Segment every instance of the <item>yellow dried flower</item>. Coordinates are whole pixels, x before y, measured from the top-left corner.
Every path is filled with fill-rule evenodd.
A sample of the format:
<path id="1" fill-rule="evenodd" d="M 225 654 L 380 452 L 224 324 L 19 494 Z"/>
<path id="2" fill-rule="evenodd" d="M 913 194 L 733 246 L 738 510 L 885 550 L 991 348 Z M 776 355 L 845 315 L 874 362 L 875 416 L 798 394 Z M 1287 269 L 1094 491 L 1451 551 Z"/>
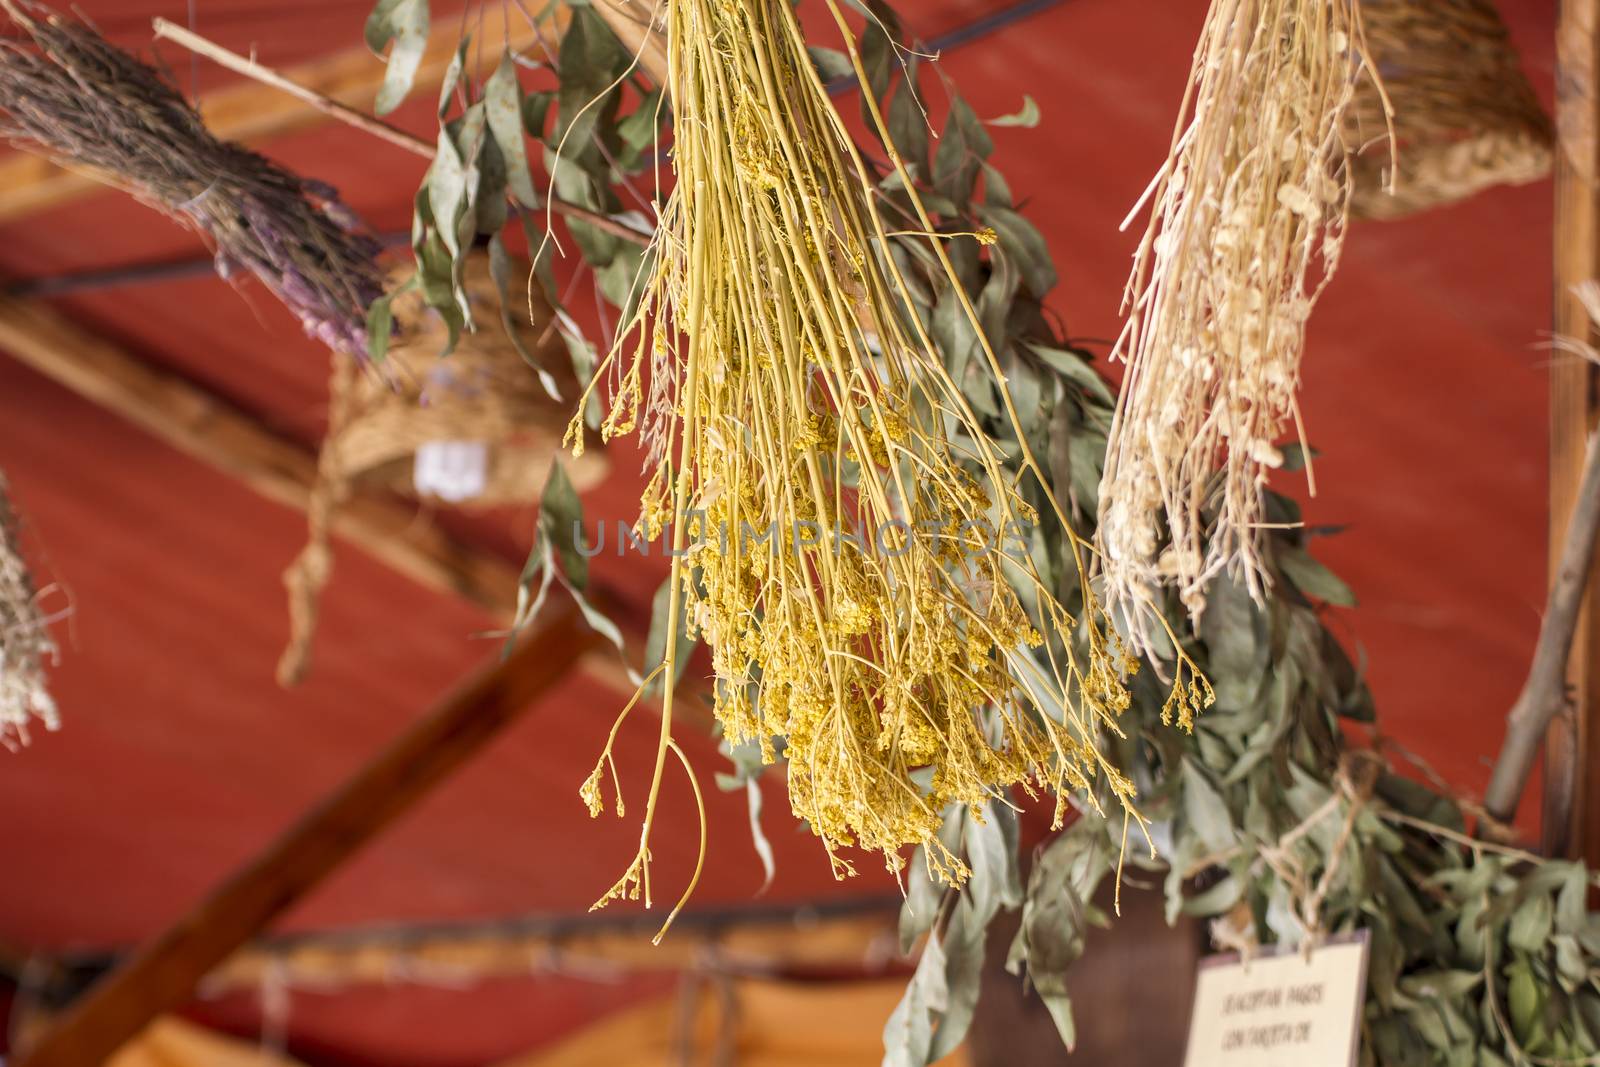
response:
<path id="1" fill-rule="evenodd" d="M 1081 618 L 1068 615 L 1024 548 L 995 534 L 1037 520 L 1001 450 L 991 442 L 919 320 L 902 313 L 912 303 L 895 259 L 869 251 L 890 239 L 863 175 L 869 174 L 812 65 L 789 0 L 676 0 L 666 7 L 678 179 L 663 212 L 655 250 L 660 264 L 596 380 L 632 353 L 624 383 L 634 380 L 643 347 L 624 340 L 635 330 L 655 330 L 645 430 L 657 468 L 641 503 L 641 524 L 655 534 L 670 520 L 676 550 L 686 547 L 686 517 L 703 513 L 705 538 L 673 562 L 668 632 L 677 629 L 680 611 L 713 650 L 716 713 L 731 744 L 757 742 L 768 762 L 782 737 L 792 811 L 820 837 L 838 876 L 855 870 L 838 851 L 851 846 L 882 853 L 888 870 L 900 872 L 906 846 L 924 845 L 930 871 L 953 885 L 966 880 L 967 868 L 936 841 L 943 810 L 954 801 L 977 807 L 1014 786 L 1063 794 L 1101 782 L 1132 810 L 1133 786 L 1107 763 L 1098 742 L 1130 701 L 1121 677 L 1130 667 L 1086 581 Z M 997 382 L 1031 474 L 1082 567 L 1082 550 L 1026 442 L 995 355 L 907 176 L 901 172 L 927 242 L 949 276 Z M 638 854 L 606 900 L 641 891 L 649 904 L 649 834 L 667 751 L 673 751 L 669 692 Z M 1021 582 L 1037 612 L 1031 619 L 1012 582 Z M 664 320 L 681 331 L 681 341 L 660 339 Z"/>

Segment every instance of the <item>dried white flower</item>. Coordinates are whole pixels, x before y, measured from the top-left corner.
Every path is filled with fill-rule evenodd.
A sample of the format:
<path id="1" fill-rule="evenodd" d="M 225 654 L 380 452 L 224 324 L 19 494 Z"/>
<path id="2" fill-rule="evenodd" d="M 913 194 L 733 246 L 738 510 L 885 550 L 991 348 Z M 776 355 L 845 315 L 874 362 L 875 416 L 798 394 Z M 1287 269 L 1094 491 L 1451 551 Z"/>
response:
<path id="1" fill-rule="evenodd" d="M 17 523 L 10 505 L 6 479 L 0 473 L 0 744 L 11 749 L 28 742 L 30 725 L 36 720 L 52 731 L 60 726 L 56 706 L 46 688 L 43 664 L 53 659 L 56 651 L 38 607 L 36 591 L 17 544 Z"/>
<path id="2" fill-rule="evenodd" d="M 1373 77 L 1359 29 L 1358 0 L 1213 0 L 1197 53 L 1188 108 L 1178 119 L 1171 157 L 1149 190 L 1153 213 L 1124 298 L 1128 320 L 1115 351 L 1129 366 L 1111 433 L 1100 497 L 1099 544 L 1108 603 L 1130 613 L 1151 588 L 1174 584 L 1193 614 L 1203 609 L 1205 585 L 1223 570 L 1239 574 L 1259 599 L 1268 581 L 1260 557 L 1262 490 L 1267 471 L 1284 464 L 1278 442 L 1293 424 L 1305 322 L 1338 261 L 1351 192 L 1344 116 L 1360 77 Z"/>

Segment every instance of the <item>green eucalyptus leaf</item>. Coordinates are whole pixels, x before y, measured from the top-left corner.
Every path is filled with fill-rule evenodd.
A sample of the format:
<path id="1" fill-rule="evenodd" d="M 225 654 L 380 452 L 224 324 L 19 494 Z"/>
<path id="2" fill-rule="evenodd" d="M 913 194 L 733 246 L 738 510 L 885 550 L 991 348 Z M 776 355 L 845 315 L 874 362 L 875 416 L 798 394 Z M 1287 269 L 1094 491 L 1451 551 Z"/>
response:
<path id="1" fill-rule="evenodd" d="M 993 143 L 977 116 L 960 96 L 953 98 L 944 132 L 935 151 L 932 167 L 932 177 L 935 190 L 960 207 L 970 203 L 976 179 L 984 162 L 993 151 Z"/>
<path id="2" fill-rule="evenodd" d="M 1183 902 L 1182 909 L 1184 914 L 1207 917 L 1221 915 L 1229 911 L 1243 896 L 1245 889 L 1245 883 L 1231 875 L 1225 875 L 1205 891 L 1188 896 Z"/>
<path id="3" fill-rule="evenodd" d="M 1039 995 L 1048 1010 L 1062 1043 L 1069 1052 L 1075 1050 L 1077 1032 L 1070 997 L 1064 992 L 1045 993 L 1039 990 Z"/>
<path id="4" fill-rule="evenodd" d="M 967 1035 L 979 1000 L 985 952 L 987 925 L 993 913 L 984 913 L 972 898 L 964 894 L 959 901 L 941 942 L 945 955 L 945 1001 L 928 1052 L 928 1062 L 935 1062 L 954 1052 Z"/>
<path id="5" fill-rule="evenodd" d="M 1009 183 L 1001 172 L 986 161 L 982 168 L 986 204 L 1007 207 L 1014 207 L 1014 198 Z"/>
<path id="6" fill-rule="evenodd" d="M 556 94 L 548 89 L 527 93 L 523 96 L 521 104 L 521 121 L 525 134 L 543 143 L 545 137 L 545 129 L 551 107 L 555 104 Z"/>
<path id="7" fill-rule="evenodd" d="M 945 291 L 934 308 L 930 332 L 933 340 L 951 377 L 958 382 L 962 381 L 979 350 L 979 337 L 958 297 Z"/>
<path id="8" fill-rule="evenodd" d="M 459 42 L 441 80 L 436 111 L 437 117 L 442 123 L 449 112 L 466 63 L 471 40 L 470 34 L 465 34 Z"/>
<path id="9" fill-rule="evenodd" d="M 428 171 L 427 182 L 430 210 L 440 236 L 453 260 L 463 255 L 461 237 L 461 221 L 468 204 L 468 166 L 448 129 L 440 128 L 435 157 Z"/>
<path id="10" fill-rule="evenodd" d="M 926 846 L 919 846 L 913 853 L 906 872 L 905 899 L 900 912 L 898 930 L 900 951 L 906 955 L 910 954 L 918 940 L 932 929 L 947 887 L 937 880 L 929 869 Z M 959 854 L 966 823 L 965 807 L 954 803 L 946 807 L 937 837 L 944 849 L 951 854 Z"/>
<path id="11" fill-rule="evenodd" d="M 624 169 L 631 169 L 646 150 L 654 146 L 659 136 L 661 118 L 665 111 L 662 90 L 656 89 L 646 95 L 629 115 L 618 123 L 617 130 L 620 141 L 626 150 L 622 160 Z"/>
<path id="12" fill-rule="evenodd" d="M 615 621 L 603 612 L 584 596 L 581 591 L 569 585 L 569 590 L 586 622 L 598 633 L 605 637 L 619 652 L 625 652 L 625 640 L 620 628 Z M 630 677 L 635 673 L 630 670 Z"/>
<path id="13" fill-rule="evenodd" d="M 895 45 L 881 24 L 869 19 L 858 41 L 857 48 L 863 70 L 866 74 L 868 90 L 872 102 L 881 101 L 886 97 L 892 76 L 897 65 Z M 868 96 L 863 95 L 861 103 L 864 126 L 876 134 L 877 130 Z"/>
<path id="14" fill-rule="evenodd" d="M 1551 898 L 1541 893 L 1526 899 L 1515 911 L 1508 926 L 1507 940 L 1511 947 L 1532 954 L 1542 953 L 1547 946 L 1553 927 L 1554 910 Z"/>
<path id="15" fill-rule="evenodd" d="M 976 208 L 979 218 L 993 228 L 999 236 L 999 245 L 1016 261 L 1024 284 L 1033 297 L 1043 299 L 1057 283 L 1058 276 L 1042 234 L 1023 215 L 1011 208 L 995 203 L 987 203 Z"/>
<path id="16" fill-rule="evenodd" d="M 540 208 L 540 199 L 534 187 L 526 151 L 523 101 L 515 64 L 509 49 L 504 51 L 497 67 L 484 86 L 484 103 L 487 126 L 505 164 L 508 187 L 519 203 L 531 210 Z"/>
<path id="17" fill-rule="evenodd" d="M 1279 450 L 1283 457 L 1282 470 L 1289 472 L 1296 472 L 1306 468 L 1309 460 L 1314 458 L 1320 454 L 1315 448 L 1307 448 L 1297 441 L 1282 446 Z"/>
<path id="18" fill-rule="evenodd" d="M 517 281 L 527 284 L 527 279 L 513 279 L 511 260 L 500 237 L 497 233 L 489 240 L 488 247 L 491 278 L 497 289 L 502 330 L 524 361 L 537 375 L 546 393 L 554 400 L 561 400 L 559 386 L 553 375 L 525 345 L 522 336 L 523 331 L 513 317 L 512 284 Z"/>
<path id="19" fill-rule="evenodd" d="M 364 32 L 365 40 L 371 51 L 379 54 L 392 43 L 384 79 L 374 105 L 377 114 L 384 115 L 394 110 L 409 92 L 427 45 L 430 19 L 428 0 L 379 0 L 366 21 Z"/>
<path id="20" fill-rule="evenodd" d="M 614 116 L 618 98 L 617 80 L 634 59 L 597 14 L 588 7 L 573 7 L 568 28 L 562 39 L 556 65 L 560 86 L 557 99 L 558 117 L 554 137 L 566 158 L 579 159 L 595 154 L 590 143 L 597 130 L 608 128 Z"/>
<path id="21" fill-rule="evenodd" d="M 1080 387 L 1085 393 L 1109 406 L 1115 404 L 1115 397 L 1106 381 L 1098 374 L 1085 356 L 1078 352 L 1036 342 L 1025 342 L 1027 349 L 1072 383 Z"/>
<path id="22" fill-rule="evenodd" d="M 541 500 L 539 526 L 543 535 L 555 549 L 568 582 L 580 592 L 587 586 L 588 560 L 581 550 L 583 537 L 583 510 L 575 489 L 561 462 L 553 461 Z"/>
<path id="23" fill-rule="evenodd" d="M 1210 781 L 1207 774 L 1195 760 L 1185 758 L 1183 766 L 1183 815 L 1210 853 L 1222 853 L 1232 848 L 1236 840 L 1235 827 L 1227 804 L 1223 796 Z"/>
<path id="24" fill-rule="evenodd" d="M 1510 1014 L 1510 1021 L 1518 1040 L 1526 1044 L 1533 1038 L 1542 1011 L 1543 999 L 1540 993 L 1539 985 L 1526 961 L 1517 961 L 1508 968 L 1507 1006 Z"/>
<path id="25" fill-rule="evenodd" d="M 971 881 L 980 884 L 992 898 L 995 906 L 1011 909 L 1021 905 L 1023 894 L 1019 855 L 1019 826 L 1016 812 L 1005 804 L 990 801 L 985 807 L 981 820 L 975 813 L 968 818 L 965 844 L 969 865 L 972 871 Z"/>
<path id="26" fill-rule="evenodd" d="M 1032 128 L 1037 126 L 1040 122 L 1041 114 L 1038 104 L 1032 96 L 1025 94 L 1020 108 L 1017 112 L 996 117 L 987 121 L 988 125 L 995 127 L 1013 127 Z"/>
<path id="27" fill-rule="evenodd" d="M 948 998 L 945 955 L 939 937 L 935 934 L 929 937 L 906 992 L 886 1023 L 884 1033 L 885 1058 L 883 1067 L 924 1067 L 928 1063 L 936 1017 L 944 1011 Z"/>
<path id="28" fill-rule="evenodd" d="M 393 301 L 402 295 L 418 288 L 419 278 L 414 272 L 405 282 L 377 299 L 369 307 L 367 317 L 368 354 L 373 363 L 381 363 L 385 358 L 392 332 L 394 318 L 392 311 Z"/>
<path id="29" fill-rule="evenodd" d="M 1280 550 L 1277 554 L 1277 562 L 1284 575 L 1304 594 L 1340 607 L 1353 607 L 1357 604 L 1354 594 L 1346 584 L 1302 548 L 1293 547 Z"/>
<path id="30" fill-rule="evenodd" d="M 653 599 L 652 615 L 645 648 L 645 667 L 647 671 L 653 670 L 664 662 L 666 657 L 672 584 L 670 577 L 658 589 Z M 668 683 L 675 689 L 683 675 L 695 643 L 688 635 L 685 614 L 680 596 L 676 631 L 674 672 L 671 678 L 659 677 L 646 689 L 650 693 L 662 693 Z"/>
<path id="31" fill-rule="evenodd" d="M 821 78 L 826 82 L 855 77 L 854 68 L 848 56 L 843 52 L 836 49 L 812 46 L 808 48 L 808 52 Z"/>
<path id="32" fill-rule="evenodd" d="M 548 540 L 541 531 L 537 531 L 524 567 L 519 577 L 517 600 L 512 627 L 513 634 L 537 616 L 555 579 L 555 567 L 553 550 Z M 505 652 L 510 652 L 511 644 L 509 640 L 505 647 Z"/>
<path id="33" fill-rule="evenodd" d="M 916 94 L 914 65 L 899 85 L 890 101 L 886 117 L 886 122 L 895 150 L 916 177 L 926 178 L 929 172 L 930 129 L 927 116 Z"/>

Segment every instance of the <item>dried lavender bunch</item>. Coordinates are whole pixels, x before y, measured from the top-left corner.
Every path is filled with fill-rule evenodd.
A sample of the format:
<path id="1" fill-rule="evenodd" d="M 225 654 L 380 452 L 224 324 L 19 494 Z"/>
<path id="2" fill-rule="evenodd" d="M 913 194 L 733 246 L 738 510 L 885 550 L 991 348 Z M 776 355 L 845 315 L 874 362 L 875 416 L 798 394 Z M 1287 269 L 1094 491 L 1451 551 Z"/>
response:
<path id="1" fill-rule="evenodd" d="M 57 709 L 45 686 L 43 664 L 57 653 L 38 608 L 36 590 L 18 547 L 16 518 L 9 501 L 9 487 L 4 475 L 0 473 L 0 744 L 10 749 L 27 742 L 30 722 L 36 719 L 52 730 L 58 727 Z"/>
<path id="2" fill-rule="evenodd" d="M 307 333 L 335 349 L 364 352 L 366 309 L 382 292 L 382 277 L 375 260 L 380 249 L 328 186 L 301 178 L 244 147 L 217 139 L 207 130 L 198 114 L 158 71 L 109 43 L 91 27 L 42 11 L 36 19 L 10 0 L 0 2 L 26 37 L 0 40 L 0 133 L 20 148 L 45 154 L 60 164 L 97 171 L 201 234 L 214 246 L 218 274 L 227 279 L 242 268 L 254 274 L 299 318 Z"/>

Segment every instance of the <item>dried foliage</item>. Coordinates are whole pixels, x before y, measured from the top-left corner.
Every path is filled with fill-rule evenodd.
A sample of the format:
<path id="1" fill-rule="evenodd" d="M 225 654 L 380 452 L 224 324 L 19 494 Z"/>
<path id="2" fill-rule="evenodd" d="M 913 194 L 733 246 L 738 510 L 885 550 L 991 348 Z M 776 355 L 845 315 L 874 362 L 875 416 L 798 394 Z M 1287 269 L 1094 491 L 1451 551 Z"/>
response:
<path id="1" fill-rule="evenodd" d="M 1108 602 L 1135 615 L 1172 582 L 1196 616 L 1204 606 L 1204 591 L 1218 573 L 1239 576 L 1258 599 L 1265 598 L 1261 485 L 1284 458 L 1277 442 L 1297 416 L 1296 400 L 1306 320 L 1338 263 L 1351 193 L 1344 115 L 1366 63 L 1355 0 L 1213 0 L 1168 159 L 1154 183 L 1151 224 L 1139 247 L 1125 300 L 1128 321 L 1114 353 L 1129 362 L 1106 458 L 1099 531 Z"/>
<path id="2" fill-rule="evenodd" d="M 1373 932 L 1361 1062 L 1389 1066 L 1571 1062 L 1600 1052 L 1600 919 L 1584 899 L 1595 878 L 1578 865 L 1549 862 L 1467 836 L 1473 810 L 1375 734 L 1371 700 L 1357 670 L 1318 616 L 1324 605 L 1350 603 L 1349 589 L 1312 558 L 1293 502 L 1258 488 L 1262 527 L 1251 532 L 1257 601 L 1243 576 L 1215 575 L 1199 592 L 1211 602 L 1197 634 L 1176 642 L 1191 608 L 1173 587 L 1152 583 L 1144 608 L 1165 621 L 1144 635 L 1144 660 L 1116 729 L 1099 732 L 1100 755 L 1136 786 L 1161 858 L 1138 862 L 1165 877 L 1170 911 L 1213 917 L 1219 946 L 1300 942 L 1360 927 Z M 991 163 L 986 126 L 957 98 L 935 148 L 915 93 L 915 57 L 898 51 L 892 14 L 872 2 L 873 19 L 851 55 L 813 47 L 810 54 L 824 78 L 863 72 L 870 89 L 869 126 L 892 144 L 903 168 L 877 177 L 867 215 L 897 220 L 858 262 L 900 271 L 905 329 L 922 327 L 1019 497 L 1039 515 L 1028 549 L 1038 575 L 1005 573 L 1025 611 L 1042 582 L 1064 609 L 1082 615 L 1085 601 L 1073 547 L 1097 511 L 1116 399 L 1083 355 L 1062 344 L 1038 303 L 1056 282 L 1049 252 Z M 1072 801 L 1079 821 L 1040 850 L 1025 878 L 1009 796 L 950 803 L 937 830 L 908 868 L 902 944 L 926 943 L 906 997 L 885 1028 L 886 1064 L 927 1064 L 960 1044 L 975 1011 L 989 925 L 1003 910 L 1022 908 L 1022 926 L 1009 958 L 1044 1000 L 1067 1042 L 1072 1041 L 1071 974 L 1089 926 L 1110 921 L 1089 904 L 1094 888 L 1117 871 L 1126 829 L 1105 778 Z M 657 124 L 616 110 L 628 63 L 585 8 L 576 9 L 583 31 L 563 51 L 561 99 L 524 97 L 541 140 L 552 103 L 562 130 L 578 124 L 598 81 L 604 115 L 569 138 L 562 158 L 586 160 L 565 179 L 610 211 L 603 152 Z M 584 561 L 571 531 L 582 522 L 578 498 L 558 469 L 551 479 L 523 591 L 530 613 L 554 580 L 582 587 Z M 690 608 L 662 589 L 646 661 L 681 671 L 692 627 L 718 633 L 710 591 L 691 564 L 679 578 Z M 580 248 L 614 292 L 625 278 L 651 278 L 669 308 L 693 245 L 668 236 L 657 251 L 614 268 L 614 247 Z M 699 146 L 731 170 L 728 180 L 758 183 L 771 167 L 761 131 L 735 142 L 725 137 L 740 111 L 723 111 L 724 142 Z M 1214 679 L 1216 704 L 1188 733 L 1164 728 L 1174 709 L 1166 682 L 1181 669 Z M 756 360 L 733 361 L 725 331 L 701 331 L 721 379 L 682 396 L 712 400 Z M 841 214 L 801 256 L 779 248 L 780 259 L 826 277 L 837 265 L 822 253 L 852 233 Z M 767 765 L 760 738 L 729 746 L 737 773 L 718 777 L 726 788 L 750 788 Z M 807 440 L 820 469 L 840 477 L 839 501 L 856 502 L 837 445 L 830 456 Z M 765 188 L 751 203 L 800 207 L 795 232 L 804 234 L 806 194 Z M 448 300 L 450 255 L 442 245 L 418 255 Z M 724 301 L 756 282 L 702 263 L 698 277 L 725 282 Z M 1223 497 L 1202 496 L 1193 528 L 1204 537 L 1218 521 Z M 848 442 L 836 404 L 814 412 L 836 442 Z M 951 857 L 968 875 L 959 894 L 939 879 Z M 1064 723 L 1064 712 L 1043 701 L 1018 713 Z M 721 19 L 760 9 L 752 1 L 718 6 Z M 861 419 L 865 455 L 872 463 L 874 418 Z M 708 226 L 754 225 L 710 209 Z M 693 403 L 680 413 L 700 420 L 723 407 Z M 1158 560 L 1170 545 L 1158 522 L 1150 552 Z M 852 178 L 871 172 L 841 144 Z M 803 70 L 791 61 L 778 68 L 804 89 Z M 958 449 L 975 481 L 988 469 Z M 993 228 L 999 241 L 985 246 L 969 235 Z M 852 326 L 878 343 L 875 319 Z M 884 453 L 912 449 L 885 433 Z M 1286 448 L 1284 468 L 1300 463 L 1300 450 Z M 826 116 L 801 99 L 795 114 Z M 616 637 L 615 627 L 591 610 L 590 619 Z M 828 312 L 850 324 L 855 307 Z M 591 48 L 605 62 L 577 63 Z M 648 332 L 642 358 L 657 358 Z M 414 5 L 382 3 L 389 15 Z M 631 307 L 631 285 L 615 301 Z"/>
<path id="3" fill-rule="evenodd" d="M 2 4 L 26 38 L 0 39 L 0 134 L 27 150 L 42 152 L 64 166 L 90 169 L 198 232 L 213 245 L 218 273 L 226 279 L 243 270 L 255 275 L 297 316 L 308 334 L 337 350 L 364 351 L 367 308 L 382 292 L 376 243 L 364 235 L 331 188 L 300 178 L 243 147 L 214 138 L 195 111 L 158 71 L 109 43 L 92 28 L 7 0 Z"/>
<path id="4" fill-rule="evenodd" d="M 7 479 L 0 473 L 0 745 L 10 748 L 27 742 L 31 724 L 36 721 L 53 730 L 59 726 L 56 706 L 46 687 L 44 665 L 57 654 L 38 605 L 37 592 L 20 550 L 18 520 L 11 504 Z"/>

